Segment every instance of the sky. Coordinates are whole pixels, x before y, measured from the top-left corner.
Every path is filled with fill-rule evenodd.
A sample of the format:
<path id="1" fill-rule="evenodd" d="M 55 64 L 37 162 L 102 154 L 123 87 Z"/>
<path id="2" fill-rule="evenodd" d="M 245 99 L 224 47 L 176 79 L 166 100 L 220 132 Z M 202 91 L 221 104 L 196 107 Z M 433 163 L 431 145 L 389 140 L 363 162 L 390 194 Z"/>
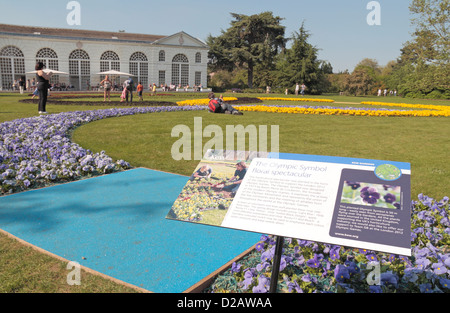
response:
<path id="1" fill-rule="evenodd" d="M 290 37 L 301 28 L 302 22 L 310 35 L 309 42 L 319 49 L 318 58 L 331 63 L 334 73 L 347 70 L 351 72 L 358 63 L 365 58 L 375 59 L 381 67 L 398 58 L 403 44 L 410 40 L 413 29 L 409 7 L 411 0 L 381 0 L 377 1 L 363 0 L 226 0 L 219 1 L 213 0 L 172 0 L 168 1 L 142 0 L 123 1 L 119 0 L 78 0 L 80 25 L 70 25 L 67 20 L 68 15 L 74 12 L 73 6 L 68 8 L 69 0 L 24 0 L 18 1 L 0 0 L 0 23 L 18 25 L 108 31 L 124 30 L 129 33 L 139 33 L 168 36 L 183 31 L 205 42 L 209 35 L 216 37 L 229 28 L 233 19 L 230 13 L 251 15 L 269 11 L 282 18 L 281 25 L 285 26 L 285 38 Z M 379 17 L 379 25 L 368 25 L 368 15 L 373 22 L 375 17 Z M 372 2 L 379 3 L 379 10 L 367 5 Z"/>

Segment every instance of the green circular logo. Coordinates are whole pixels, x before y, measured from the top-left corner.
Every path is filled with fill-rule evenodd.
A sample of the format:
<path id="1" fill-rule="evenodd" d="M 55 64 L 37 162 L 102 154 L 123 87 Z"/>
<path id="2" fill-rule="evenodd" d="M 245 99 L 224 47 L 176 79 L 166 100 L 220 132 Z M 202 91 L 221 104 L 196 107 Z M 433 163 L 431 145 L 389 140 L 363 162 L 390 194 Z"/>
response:
<path id="1" fill-rule="evenodd" d="M 396 166 L 391 164 L 383 164 L 376 167 L 375 171 L 375 175 L 379 178 L 383 180 L 390 181 L 396 180 L 401 177 L 402 174 L 400 169 Z"/>

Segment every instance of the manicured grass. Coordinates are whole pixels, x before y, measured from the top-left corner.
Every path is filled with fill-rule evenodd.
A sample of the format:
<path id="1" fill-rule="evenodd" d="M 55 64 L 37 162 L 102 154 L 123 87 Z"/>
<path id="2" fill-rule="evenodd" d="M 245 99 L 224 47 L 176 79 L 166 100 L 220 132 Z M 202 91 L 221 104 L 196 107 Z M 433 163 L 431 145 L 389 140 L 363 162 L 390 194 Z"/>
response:
<path id="1" fill-rule="evenodd" d="M 135 292 L 135 290 L 99 276 L 88 273 L 83 270 L 81 272 L 80 285 L 68 285 L 67 279 L 73 268 L 67 269 L 67 263 L 63 262 L 45 254 L 39 252 L 1 233 L 0 238 L 0 293 L 108 293 L 125 293 Z"/>
<path id="2" fill-rule="evenodd" d="M 124 159 L 136 167 L 146 167 L 186 175 L 190 175 L 197 165 L 199 160 L 188 160 L 176 161 L 172 158 L 171 147 L 178 138 L 171 137 L 172 128 L 176 125 L 183 124 L 193 130 L 194 117 L 202 117 L 203 128 L 210 124 L 218 125 L 225 131 L 227 125 L 280 125 L 280 152 L 351 157 L 410 162 L 412 167 L 412 196 L 414 200 L 419 192 L 438 199 L 449 195 L 450 177 L 450 166 L 447 152 L 450 148 L 450 123 L 448 118 L 392 118 L 282 114 L 247 112 L 243 116 L 215 115 L 202 111 L 196 112 L 172 112 L 147 114 L 107 119 L 91 123 L 78 128 L 73 132 L 73 140 L 82 146 L 95 152 L 105 150 L 107 154 L 116 159 Z M 65 263 L 38 252 L 4 235 L 0 235 L 0 292 L 134 292 L 134 290 L 88 273 L 82 273 L 82 286 L 69 286 L 66 282 L 68 271 Z M 37 115 L 37 104 L 26 104 L 18 101 L 30 97 L 25 95 L 1 93 L 0 98 L 0 122 Z M 314 98 L 335 99 L 335 104 L 312 104 L 310 105 L 349 106 L 357 107 L 361 101 L 379 101 L 405 103 L 450 105 L 450 101 L 442 101 L 398 98 L 392 97 L 347 97 L 323 95 Z M 69 111 L 103 109 L 111 106 L 53 105 L 49 104 L 47 112 L 54 113 Z M 157 98 L 162 101 L 178 101 L 195 98 L 206 98 L 207 94 L 182 94 L 175 96 L 162 96 Z M 224 94 L 224 96 L 253 97 L 258 95 Z M 83 98 L 92 101 L 103 101 L 103 98 Z M 271 101 L 267 104 L 288 104 L 285 102 Z M 203 138 L 204 145 L 210 138 Z"/>
<path id="3" fill-rule="evenodd" d="M 125 159 L 134 166 L 151 168 L 186 175 L 190 175 L 198 164 L 197 160 L 174 161 L 171 155 L 172 145 L 180 138 L 171 136 L 172 127 L 181 124 L 187 125 L 193 133 L 195 117 L 202 117 L 203 128 L 211 124 L 220 126 L 225 135 L 226 125 L 279 125 L 280 144 L 280 152 L 362 158 L 406 162 L 412 163 L 412 197 L 415 198 L 420 192 L 432 197 L 441 198 L 449 194 L 450 178 L 450 165 L 448 161 L 448 149 L 450 145 L 450 125 L 447 118 L 393 118 L 309 115 L 246 112 L 243 116 L 213 115 L 201 110 L 200 112 L 173 112 L 139 115 L 103 120 L 82 126 L 74 132 L 73 140 L 83 146 L 95 152 L 103 150 L 114 159 Z M 204 137 L 203 145 L 211 138 Z M 226 143 L 224 138 L 224 148 Z"/>

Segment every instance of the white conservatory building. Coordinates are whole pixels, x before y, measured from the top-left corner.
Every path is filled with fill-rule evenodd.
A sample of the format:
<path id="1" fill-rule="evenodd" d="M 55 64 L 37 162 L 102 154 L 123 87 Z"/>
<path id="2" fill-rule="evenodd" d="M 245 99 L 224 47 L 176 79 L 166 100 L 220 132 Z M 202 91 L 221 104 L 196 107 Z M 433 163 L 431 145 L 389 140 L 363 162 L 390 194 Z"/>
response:
<path id="1" fill-rule="evenodd" d="M 132 74 L 135 83 L 141 81 L 145 89 L 154 83 L 159 87 L 163 85 L 168 85 L 187 87 L 200 86 L 207 87 L 207 60 L 208 46 L 202 41 L 183 32 L 178 33 L 168 36 L 85 30 L 49 28 L 0 24 L 0 90 L 7 90 L 11 89 L 13 82 L 22 78 L 24 81 L 36 77 L 31 72 L 35 70 L 36 61 L 42 61 L 48 69 L 64 72 L 53 76 L 51 83 L 71 86 L 72 90 L 87 90 L 97 85 L 103 77 L 97 73 L 113 70 Z M 128 76 L 111 77 L 119 86 Z"/>

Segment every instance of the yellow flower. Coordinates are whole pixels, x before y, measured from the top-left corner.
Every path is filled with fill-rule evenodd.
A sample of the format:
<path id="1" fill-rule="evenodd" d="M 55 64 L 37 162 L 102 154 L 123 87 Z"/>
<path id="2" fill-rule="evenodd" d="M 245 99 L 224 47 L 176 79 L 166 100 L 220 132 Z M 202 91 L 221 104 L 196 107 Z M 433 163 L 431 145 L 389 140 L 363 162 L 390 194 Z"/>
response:
<path id="1" fill-rule="evenodd" d="M 210 99 L 206 98 L 207 99 L 198 99 L 186 100 L 177 102 L 177 105 L 180 106 L 191 106 L 202 105 L 206 105 L 209 103 Z M 233 97 L 224 97 L 223 100 L 226 101 L 233 101 L 238 99 L 234 97 Z"/>
<path id="2" fill-rule="evenodd" d="M 263 101 L 266 100 L 285 101 L 294 101 L 313 102 L 327 102 L 331 103 L 335 101 L 334 100 L 328 99 L 323 99 L 305 98 L 292 98 L 274 97 L 259 97 L 257 98 Z"/>
<path id="3" fill-rule="evenodd" d="M 367 102 L 362 102 L 362 104 L 372 105 L 393 106 L 397 106 L 417 109 L 415 110 L 378 110 L 362 109 L 340 108 L 315 108 L 287 107 L 266 106 L 262 105 L 242 106 L 236 106 L 236 108 L 242 111 L 264 112 L 277 113 L 306 114 L 340 115 L 361 116 L 393 117 L 403 116 L 404 117 L 446 117 L 450 116 L 450 106 L 424 105 L 401 104 L 395 103 Z"/>

